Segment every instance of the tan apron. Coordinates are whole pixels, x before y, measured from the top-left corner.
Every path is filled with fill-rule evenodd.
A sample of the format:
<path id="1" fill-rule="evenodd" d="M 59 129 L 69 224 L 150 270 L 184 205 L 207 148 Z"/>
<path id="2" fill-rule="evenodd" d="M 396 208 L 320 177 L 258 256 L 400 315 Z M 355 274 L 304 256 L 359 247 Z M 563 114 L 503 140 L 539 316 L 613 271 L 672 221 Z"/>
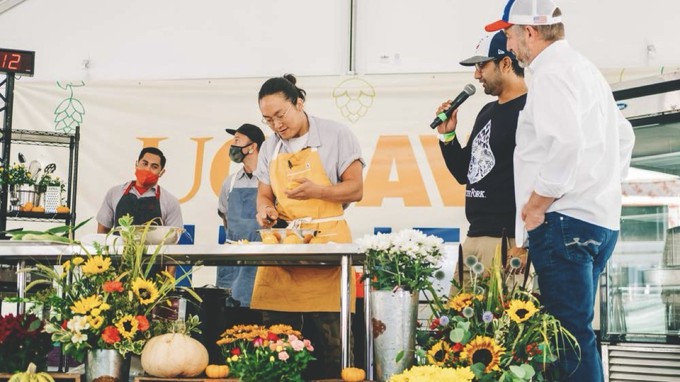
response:
<path id="1" fill-rule="evenodd" d="M 296 219 L 305 219 L 300 228 L 318 230 L 317 238 L 322 242 L 350 243 L 352 241 L 349 227 L 344 219 L 342 204 L 315 199 L 301 200 L 289 199 L 284 192 L 288 188 L 293 188 L 297 185 L 292 180 L 298 178 L 307 178 L 316 184 L 331 185 L 316 148 L 306 148 L 295 153 L 279 153 L 282 142 L 278 142 L 269 169 L 272 189 L 277 201 L 276 208 L 281 218 L 290 221 Z M 340 267 L 288 267 L 260 266 L 257 272 L 251 304 L 251 308 L 280 311 L 301 312 L 340 312 L 340 285 L 341 271 Z M 355 284 L 351 283 L 350 307 L 354 312 L 355 302 Z"/>

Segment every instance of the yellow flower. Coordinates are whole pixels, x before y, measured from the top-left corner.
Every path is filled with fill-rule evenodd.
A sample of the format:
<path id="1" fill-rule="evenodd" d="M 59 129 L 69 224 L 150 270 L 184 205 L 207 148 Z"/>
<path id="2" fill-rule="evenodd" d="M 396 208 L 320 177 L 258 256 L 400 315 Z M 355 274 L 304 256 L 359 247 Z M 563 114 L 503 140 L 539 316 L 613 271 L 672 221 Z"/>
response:
<path id="1" fill-rule="evenodd" d="M 158 297 L 159 293 L 154 283 L 150 281 L 141 278 L 137 278 L 132 284 L 132 290 L 139 300 L 140 304 L 147 305 L 153 303 Z"/>
<path id="2" fill-rule="evenodd" d="M 121 336 L 128 340 L 131 340 L 137 332 L 138 328 L 138 321 L 134 316 L 130 315 L 125 315 L 115 325 L 119 332 Z"/>
<path id="3" fill-rule="evenodd" d="M 461 359 L 468 359 L 470 366 L 480 362 L 485 365 L 484 371 L 488 373 L 493 370 L 499 370 L 500 357 L 505 351 L 505 349 L 497 344 L 493 338 L 484 336 L 478 336 L 466 345 L 460 355 Z"/>
<path id="4" fill-rule="evenodd" d="M 450 347 L 447 342 L 443 341 L 439 341 L 428 351 L 427 356 L 429 364 L 432 364 L 438 366 L 444 366 L 446 362 L 450 359 Z"/>
<path id="5" fill-rule="evenodd" d="M 81 264 L 85 261 L 84 260 L 82 257 L 78 256 L 77 257 L 73 257 L 71 261 L 74 266 L 76 266 Z"/>
<path id="6" fill-rule="evenodd" d="M 99 255 L 95 256 L 89 258 L 82 267 L 82 271 L 86 274 L 97 274 L 102 273 L 109 269 L 111 265 L 111 259 L 108 257 L 104 258 L 103 256 Z"/>
<path id="7" fill-rule="evenodd" d="M 100 316 L 101 312 L 101 308 L 95 308 L 91 310 L 90 315 L 94 317 Z"/>
<path id="8" fill-rule="evenodd" d="M 532 301 L 511 300 L 508 308 L 506 311 L 508 315 L 513 321 L 517 323 L 521 323 L 527 320 L 535 314 L 538 310 Z"/>
<path id="9" fill-rule="evenodd" d="M 467 382 L 472 382 L 474 375 L 469 367 L 449 368 L 444 368 L 432 365 L 425 365 L 423 366 L 415 366 L 407 370 L 400 374 L 393 375 L 389 381 L 392 382 L 403 382 L 426 381 L 444 381 Z"/>
<path id="10" fill-rule="evenodd" d="M 275 360 L 274 356 L 270 356 L 269 361 L 271 363 L 273 363 Z"/>
<path id="11" fill-rule="evenodd" d="M 470 293 L 460 293 L 449 301 L 449 307 L 457 311 L 462 311 L 466 307 L 471 306 L 473 298 L 477 298 L 481 302 L 484 296 L 478 295 L 474 295 Z"/>
<path id="12" fill-rule="evenodd" d="M 75 304 L 71 307 L 71 311 L 75 314 L 80 314 L 85 315 L 91 310 L 100 306 L 102 302 L 100 296 L 94 296 L 84 297 L 74 303 Z"/>
<path id="13" fill-rule="evenodd" d="M 66 260 L 62 265 L 64 271 L 67 272 L 70 270 L 71 264 L 70 260 Z"/>
<path id="14" fill-rule="evenodd" d="M 99 307 L 100 310 L 103 311 L 109 310 L 111 308 L 109 304 L 105 303 L 102 303 Z"/>
<path id="15" fill-rule="evenodd" d="M 90 325 L 92 328 L 96 329 L 100 328 L 103 323 L 104 319 L 103 317 L 99 315 L 98 316 L 90 315 L 92 316 L 88 316 L 87 321 Z"/>

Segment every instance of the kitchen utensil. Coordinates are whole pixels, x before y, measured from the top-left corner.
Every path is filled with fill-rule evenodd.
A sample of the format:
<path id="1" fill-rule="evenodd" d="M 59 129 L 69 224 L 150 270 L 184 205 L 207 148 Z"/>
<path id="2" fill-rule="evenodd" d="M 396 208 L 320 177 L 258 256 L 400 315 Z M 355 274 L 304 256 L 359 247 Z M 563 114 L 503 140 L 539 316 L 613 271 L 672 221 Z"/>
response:
<path id="1" fill-rule="evenodd" d="M 52 173 L 56 170 L 56 164 L 54 163 L 50 163 L 45 167 L 44 172 L 45 175 L 48 175 Z"/>
<path id="2" fill-rule="evenodd" d="M 38 174 L 41 170 L 41 163 L 36 160 L 32 160 L 29 165 L 28 169 L 31 174 L 33 180 L 36 181 L 38 178 Z"/>

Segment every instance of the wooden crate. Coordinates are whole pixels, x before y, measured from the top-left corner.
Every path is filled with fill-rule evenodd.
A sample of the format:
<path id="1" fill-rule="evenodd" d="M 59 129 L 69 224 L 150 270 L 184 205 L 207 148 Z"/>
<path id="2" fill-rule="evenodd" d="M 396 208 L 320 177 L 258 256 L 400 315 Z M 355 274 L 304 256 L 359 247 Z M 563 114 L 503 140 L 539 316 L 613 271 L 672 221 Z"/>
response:
<path id="1" fill-rule="evenodd" d="M 82 374 L 70 373 L 62 373 L 50 372 L 49 374 L 54 378 L 55 382 L 81 382 L 81 376 L 84 381 L 84 377 Z M 6 382 L 13 375 L 8 373 L 0 373 L 0 382 Z"/>
<path id="2" fill-rule="evenodd" d="M 239 379 L 235 379 L 231 378 L 223 379 L 202 377 L 186 378 L 163 378 L 148 376 L 139 376 L 134 378 L 134 382 L 239 382 Z"/>

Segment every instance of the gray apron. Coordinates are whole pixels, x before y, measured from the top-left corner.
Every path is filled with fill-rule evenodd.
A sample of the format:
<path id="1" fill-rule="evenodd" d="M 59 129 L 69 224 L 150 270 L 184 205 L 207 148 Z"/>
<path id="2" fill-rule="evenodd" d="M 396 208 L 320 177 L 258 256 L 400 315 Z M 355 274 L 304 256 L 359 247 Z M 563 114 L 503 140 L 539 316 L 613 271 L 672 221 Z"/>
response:
<path id="1" fill-rule="evenodd" d="M 228 227 L 227 232 L 227 239 L 235 241 L 245 239 L 251 242 L 260 240 L 258 230 L 260 227 L 255 219 L 256 211 L 256 206 L 257 188 L 234 188 L 235 176 L 229 189 L 229 201 L 226 214 Z M 217 286 L 223 288 L 231 288 L 232 293 L 232 297 L 240 302 L 242 307 L 249 307 L 252 295 L 253 288 L 257 267 L 253 266 L 219 266 L 217 272 Z"/>

